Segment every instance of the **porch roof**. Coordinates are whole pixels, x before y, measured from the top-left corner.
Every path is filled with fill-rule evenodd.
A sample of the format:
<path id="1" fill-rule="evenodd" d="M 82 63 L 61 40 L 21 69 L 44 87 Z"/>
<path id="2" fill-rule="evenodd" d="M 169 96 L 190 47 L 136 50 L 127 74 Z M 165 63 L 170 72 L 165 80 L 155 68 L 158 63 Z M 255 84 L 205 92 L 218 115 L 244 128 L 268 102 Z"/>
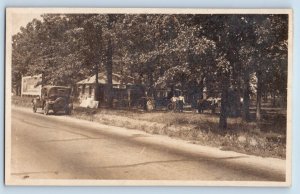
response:
<path id="1" fill-rule="evenodd" d="M 134 81 L 134 79 L 132 77 L 128 76 L 126 80 L 122 80 L 121 77 L 121 75 L 113 73 L 112 76 L 112 84 L 115 85 L 132 85 Z M 96 83 L 96 75 L 94 75 L 78 82 L 77 83 L 78 85 L 85 84 L 92 84 Z M 103 73 L 99 73 L 98 76 L 98 83 L 101 84 L 107 84 L 107 76 Z"/>

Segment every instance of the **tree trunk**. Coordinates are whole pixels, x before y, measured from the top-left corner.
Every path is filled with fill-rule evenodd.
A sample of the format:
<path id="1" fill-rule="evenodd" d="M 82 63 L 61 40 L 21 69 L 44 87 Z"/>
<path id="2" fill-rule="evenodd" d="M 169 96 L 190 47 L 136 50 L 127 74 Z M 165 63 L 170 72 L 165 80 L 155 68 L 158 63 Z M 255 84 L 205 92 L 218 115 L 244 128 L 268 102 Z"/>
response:
<path id="1" fill-rule="evenodd" d="M 152 63 L 154 62 L 148 62 L 147 65 L 147 75 L 149 83 L 149 88 L 148 95 L 151 97 L 155 97 L 154 84 L 153 71 L 153 67 L 152 69 L 153 64 Z"/>
<path id="2" fill-rule="evenodd" d="M 238 88 L 236 92 L 236 116 L 239 117 L 241 116 L 241 110 L 242 108 L 241 101 L 242 91 L 241 93 L 240 83 L 238 83 Z"/>
<path id="3" fill-rule="evenodd" d="M 95 82 L 94 95 L 94 99 L 95 101 L 99 101 L 99 82 L 98 75 L 99 77 L 98 73 L 99 75 L 99 66 L 97 62 L 95 69 Z M 98 108 L 100 104 L 100 101 L 98 104 Z"/>
<path id="4" fill-rule="evenodd" d="M 230 81 L 225 78 L 227 80 L 223 80 L 222 85 L 221 103 L 220 117 L 219 120 L 219 129 L 224 130 L 228 129 L 227 128 L 227 124 L 228 110 L 228 96 L 229 82 Z"/>
<path id="5" fill-rule="evenodd" d="M 249 110 L 250 102 L 250 90 L 249 86 L 250 76 L 248 72 L 245 72 L 244 79 L 243 97 L 243 112 L 242 116 L 243 120 L 248 121 L 250 120 L 250 114 Z"/>
<path id="6" fill-rule="evenodd" d="M 264 103 L 265 102 L 269 101 L 268 100 L 268 95 L 267 91 L 264 91 L 263 96 Z"/>
<path id="7" fill-rule="evenodd" d="M 262 87 L 261 72 L 258 71 L 257 74 L 257 89 L 256 104 L 256 121 L 258 125 L 259 125 L 259 124 L 261 120 L 261 105 L 262 91 Z"/>
<path id="8" fill-rule="evenodd" d="M 110 107 L 111 109 L 113 104 L 112 85 L 112 71 L 113 67 L 112 56 L 112 44 L 111 37 L 109 37 L 108 41 L 106 57 L 106 67 L 107 85 L 107 91 L 106 89 L 108 99 L 107 100 L 109 109 Z"/>
<path id="9" fill-rule="evenodd" d="M 203 95 L 204 85 L 204 78 L 202 78 L 199 85 L 200 85 L 199 88 L 200 92 L 199 95 L 199 99 L 203 99 Z"/>
<path id="10" fill-rule="evenodd" d="M 21 84 L 18 84 L 16 87 L 16 94 L 17 96 L 21 96 L 21 91 L 22 87 L 21 89 Z"/>
<path id="11" fill-rule="evenodd" d="M 276 107 L 276 91 L 274 90 L 271 95 L 272 95 L 272 104 L 273 108 Z"/>

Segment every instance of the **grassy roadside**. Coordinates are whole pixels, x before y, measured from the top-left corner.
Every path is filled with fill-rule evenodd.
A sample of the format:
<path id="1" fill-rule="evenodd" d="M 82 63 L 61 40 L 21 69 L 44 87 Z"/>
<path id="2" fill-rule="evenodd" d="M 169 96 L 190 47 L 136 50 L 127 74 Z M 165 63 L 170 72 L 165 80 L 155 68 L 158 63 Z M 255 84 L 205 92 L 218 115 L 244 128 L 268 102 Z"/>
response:
<path id="1" fill-rule="evenodd" d="M 209 114 L 184 113 L 162 112 L 144 112 L 140 110 L 121 110 L 99 109 L 89 109 L 77 107 L 74 110 L 71 116 L 77 118 L 119 127 L 125 127 L 131 129 L 135 129 L 142 130 L 148 133 L 155 134 L 166 135 L 175 138 L 185 139 L 191 143 L 216 147 L 218 147 L 223 150 L 229 150 L 238 152 L 266 157 L 270 157 L 285 158 L 286 149 L 285 134 L 285 126 L 279 119 L 275 118 L 270 119 L 262 125 L 262 130 L 260 131 L 255 130 L 256 126 L 254 122 L 244 122 L 239 118 L 228 118 L 228 131 L 218 131 L 218 116 Z M 11 102 L 15 105 L 20 106 L 31 107 L 31 98 L 27 98 L 13 97 Z"/>

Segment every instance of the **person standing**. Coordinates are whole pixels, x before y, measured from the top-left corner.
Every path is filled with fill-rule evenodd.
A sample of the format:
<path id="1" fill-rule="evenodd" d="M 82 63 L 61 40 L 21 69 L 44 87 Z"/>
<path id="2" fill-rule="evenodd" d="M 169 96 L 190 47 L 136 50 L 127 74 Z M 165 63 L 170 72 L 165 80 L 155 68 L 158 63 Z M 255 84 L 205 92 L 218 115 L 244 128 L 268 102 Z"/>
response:
<path id="1" fill-rule="evenodd" d="M 177 100 L 178 100 L 176 96 L 174 95 L 171 99 L 172 107 L 173 111 L 176 111 L 177 109 Z"/>
<path id="2" fill-rule="evenodd" d="M 178 100 L 179 112 L 183 112 L 183 106 L 185 102 L 184 97 L 181 93 L 178 98 Z"/>
<path id="3" fill-rule="evenodd" d="M 201 98 L 197 100 L 197 104 L 198 112 L 199 114 L 203 113 L 203 111 L 204 99 L 201 99 Z"/>
<path id="4" fill-rule="evenodd" d="M 147 95 L 147 91 L 145 91 L 143 96 L 142 99 L 142 106 L 144 111 L 147 111 L 147 99 L 148 99 Z"/>

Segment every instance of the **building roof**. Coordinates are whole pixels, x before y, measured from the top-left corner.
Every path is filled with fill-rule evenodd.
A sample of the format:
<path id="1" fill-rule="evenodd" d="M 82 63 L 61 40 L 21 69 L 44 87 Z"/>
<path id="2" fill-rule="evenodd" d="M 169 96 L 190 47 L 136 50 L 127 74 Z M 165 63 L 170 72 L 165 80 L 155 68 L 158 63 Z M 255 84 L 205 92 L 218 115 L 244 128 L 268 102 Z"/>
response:
<path id="1" fill-rule="evenodd" d="M 133 77 L 128 76 L 127 75 L 126 80 L 122 79 L 121 75 L 113 73 L 112 76 L 112 84 L 116 85 L 127 84 L 125 85 L 130 85 L 134 83 L 134 81 Z M 96 83 L 96 75 L 94 75 L 86 79 L 82 80 L 76 83 L 79 84 L 92 84 Z M 99 73 L 98 76 L 98 83 L 101 84 L 107 84 L 107 78 L 106 74 L 102 73 Z"/>
<path id="2" fill-rule="evenodd" d="M 58 86 L 54 85 L 56 86 L 52 85 L 46 85 L 41 88 L 44 88 L 48 89 L 52 88 L 56 88 L 67 89 L 72 89 L 70 87 L 64 86 Z"/>

